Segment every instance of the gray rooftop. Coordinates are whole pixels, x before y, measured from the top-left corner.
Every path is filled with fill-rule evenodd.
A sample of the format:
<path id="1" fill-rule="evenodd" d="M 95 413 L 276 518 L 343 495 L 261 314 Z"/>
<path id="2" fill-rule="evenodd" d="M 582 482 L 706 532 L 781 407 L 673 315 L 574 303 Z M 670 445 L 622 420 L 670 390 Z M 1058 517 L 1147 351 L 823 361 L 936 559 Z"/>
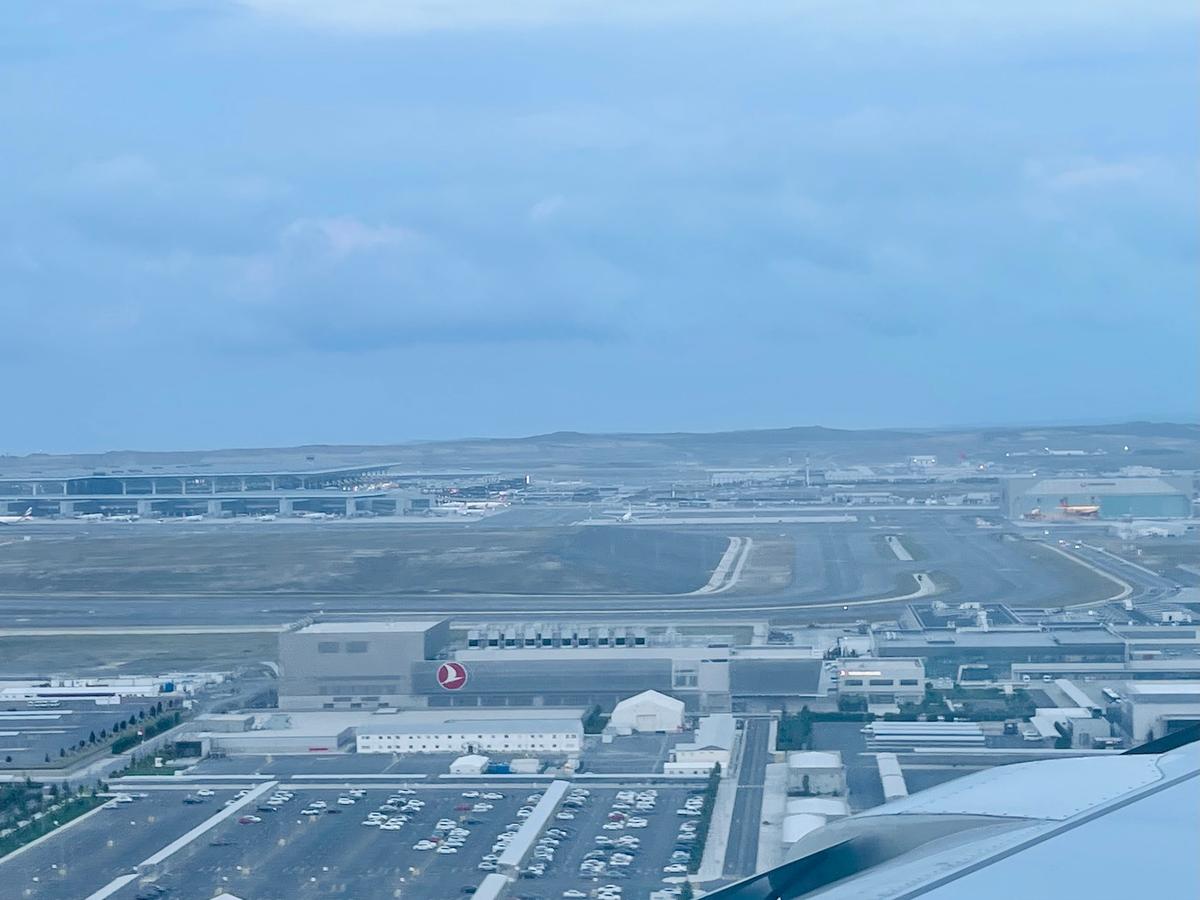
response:
<path id="1" fill-rule="evenodd" d="M 1145 495 L 1178 494 L 1180 490 L 1163 479 L 1154 477 L 1132 477 L 1128 478 L 1101 478 L 1081 479 L 1049 478 L 1035 481 L 1023 490 L 1028 494 L 1062 495 L 1081 494 L 1097 495 L 1114 494 L 1141 494 Z"/>
<path id="2" fill-rule="evenodd" d="M 299 629 L 299 633 L 417 633 L 426 631 L 441 624 L 444 619 L 427 619 L 426 620 L 394 621 L 317 622 Z"/>
<path id="3" fill-rule="evenodd" d="M 914 655 L 921 655 L 920 651 L 940 647 L 984 648 L 997 647 L 1053 647 L 1095 644 L 1123 645 L 1124 639 L 1105 630 L 1091 629 L 1052 631 L 1006 631 L 1002 630 L 923 633 L 900 633 L 892 637 L 877 635 L 877 647 L 893 649 L 899 648 L 915 650 Z"/>

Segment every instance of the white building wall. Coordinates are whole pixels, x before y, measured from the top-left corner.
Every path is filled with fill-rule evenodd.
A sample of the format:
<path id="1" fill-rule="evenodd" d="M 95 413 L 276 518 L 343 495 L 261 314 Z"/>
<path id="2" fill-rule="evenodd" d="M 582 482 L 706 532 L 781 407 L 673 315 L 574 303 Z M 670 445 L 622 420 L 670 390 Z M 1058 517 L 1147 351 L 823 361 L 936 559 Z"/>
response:
<path id="1" fill-rule="evenodd" d="M 475 731 L 466 733 L 457 731 L 432 731 L 420 734 L 406 733 L 389 734 L 383 733 L 358 734 L 357 747 L 359 753 L 393 753 L 398 754 L 463 752 L 469 748 L 482 751 L 505 752 L 517 752 L 534 751 L 560 753 L 579 752 L 582 748 L 582 734 L 565 730 L 558 732 L 526 732 L 497 730 L 493 731 Z"/>

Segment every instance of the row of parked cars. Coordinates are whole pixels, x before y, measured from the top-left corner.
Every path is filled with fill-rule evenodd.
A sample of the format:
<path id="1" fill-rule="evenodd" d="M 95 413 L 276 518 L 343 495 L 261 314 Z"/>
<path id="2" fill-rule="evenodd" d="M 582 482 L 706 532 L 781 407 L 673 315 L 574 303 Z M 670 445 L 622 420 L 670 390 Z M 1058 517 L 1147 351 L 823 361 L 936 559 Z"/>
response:
<path id="1" fill-rule="evenodd" d="M 401 831 L 411 818 L 423 810 L 425 802 L 412 796 L 416 792 L 409 789 L 399 789 L 382 803 L 376 811 L 367 814 L 360 824 L 366 827 L 377 827 L 380 831 L 395 832 Z"/>

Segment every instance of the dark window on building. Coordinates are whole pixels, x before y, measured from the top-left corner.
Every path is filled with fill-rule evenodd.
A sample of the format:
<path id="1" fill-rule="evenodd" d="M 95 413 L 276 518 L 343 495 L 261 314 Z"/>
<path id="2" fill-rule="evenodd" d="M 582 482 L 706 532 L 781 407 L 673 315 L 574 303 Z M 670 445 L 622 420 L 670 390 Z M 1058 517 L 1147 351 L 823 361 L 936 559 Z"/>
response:
<path id="1" fill-rule="evenodd" d="M 318 643 L 317 647 L 318 653 L 337 653 L 340 649 L 340 644 L 335 641 L 324 641 Z"/>
<path id="2" fill-rule="evenodd" d="M 844 686 L 863 686 L 863 679 L 843 679 L 840 683 Z"/>
<path id="3" fill-rule="evenodd" d="M 904 686 L 917 686 L 919 683 L 918 679 L 899 679 L 899 685 Z"/>
<path id="4" fill-rule="evenodd" d="M 346 645 L 346 653 L 367 653 L 369 644 L 365 641 L 349 641 Z"/>
<path id="5" fill-rule="evenodd" d="M 872 686 L 892 686 L 894 683 L 892 679 L 870 679 L 869 684 Z"/>

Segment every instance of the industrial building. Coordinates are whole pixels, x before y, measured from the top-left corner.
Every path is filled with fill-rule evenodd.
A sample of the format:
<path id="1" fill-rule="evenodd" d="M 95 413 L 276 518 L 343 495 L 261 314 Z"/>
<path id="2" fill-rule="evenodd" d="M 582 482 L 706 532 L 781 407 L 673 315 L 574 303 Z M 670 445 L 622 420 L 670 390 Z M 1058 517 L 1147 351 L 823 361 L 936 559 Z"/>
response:
<path id="1" fill-rule="evenodd" d="M 1152 740 L 1200 723 L 1200 681 L 1144 682 L 1127 683 L 1120 693 L 1128 713 L 1127 725 L 1136 741 Z"/>
<path id="2" fill-rule="evenodd" d="M 363 719 L 363 714 L 295 713 L 274 713 L 263 716 L 204 716 L 192 723 L 179 738 L 180 742 L 197 744 L 200 756 L 212 753 L 262 755 L 329 753 L 348 751 L 354 746 L 356 729 Z"/>
<path id="3" fill-rule="evenodd" d="M 961 666 L 980 664 L 987 666 L 1001 677 L 1007 677 L 1015 664 L 1046 663 L 1123 663 L 1126 658 L 1126 641 L 1121 637 L 1101 627 L 1045 629 L 1030 626 L 1025 628 L 967 629 L 909 632 L 880 632 L 875 635 L 875 656 L 884 658 L 901 657 L 923 659 L 926 675 L 956 678 Z"/>
<path id="4" fill-rule="evenodd" d="M 1060 519 L 1065 520 L 1084 518 L 1117 519 L 1124 517 L 1149 518 L 1187 518 L 1192 514 L 1192 486 L 1190 478 L 1168 476 L 1096 478 L 1044 478 L 1032 476 L 1001 479 L 1001 508 L 1009 518 L 1016 520 Z"/>
<path id="5" fill-rule="evenodd" d="M 279 696 L 281 709 L 368 709 L 382 707 L 424 706 L 415 696 L 413 662 L 436 659 L 449 643 L 449 620 L 419 620 L 413 621 L 315 623 L 280 635 L 280 675 Z"/>
<path id="6" fill-rule="evenodd" d="M 848 660 L 843 660 L 838 671 L 837 692 L 839 697 L 864 697 L 868 704 L 888 704 L 906 702 L 919 702 L 924 694 L 925 668 L 920 658 L 879 658 L 861 657 Z"/>
<path id="7" fill-rule="evenodd" d="M 672 759 L 664 765 L 664 774 L 706 774 L 718 765 L 725 771 L 729 770 L 731 756 L 736 734 L 736 723 L 732 714 L 717 714 L 699 718 L 693 741 L 676 744 L 672 750 Z"/>
<path id="8" fill-rule="evenodd" d="M 822 662 L 810 647 L 742 647 L 725 644 L 682 643 L 660 637 L 653 641 L 624 629 L 561 625 L 552 633 L 588 636 L 586 641 L 543 643 L 552 629 L 534 626 L 491 639 L 486 629 L 477 633 L 474 647 L 452 641 L 447 620 L 402 622 L 321 622 L 280 635 L 280 707 L 295 710 L 318 709 L 556 707 L 613 709 L 619 701 L 648 689 L 678 699 L 689 712 L 704 714 L 763 707 L 776 709 L 799 698 L 820 696 Z M 459 676 L 448 682 L 440 678 L 450 665 Z"/>
<path id="9" fill-rule="evenodd" d="M 787 754 L 787 785 L 789 794 L 845 796 L 846 791 L 846 782 L 841 753 L 837 751 L 798 751 Z"/>
<path id="10" fill-rule="evenodd" d="M 532 718 L 443 718 L 436 721 L 411 715 L 380 716 L 378 723 L 359 727 L 356 731 L 356 746 L 359 753 L 413 754 L 418 753 L 519 753 L 532 752 L 558 754 L 580 753 L 583 745 L 583 727 L 578 711 L 566 715 Z"/>

